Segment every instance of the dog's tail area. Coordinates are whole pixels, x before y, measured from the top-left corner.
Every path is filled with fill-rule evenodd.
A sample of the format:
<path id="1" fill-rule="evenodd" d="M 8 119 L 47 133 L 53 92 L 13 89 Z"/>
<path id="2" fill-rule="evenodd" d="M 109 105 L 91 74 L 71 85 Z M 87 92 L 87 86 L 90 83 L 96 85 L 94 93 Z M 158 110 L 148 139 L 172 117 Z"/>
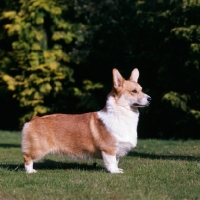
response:
<path id="1" fill-rule="evenodd" d="M 37 171 L 33 169 L 33 160 L 31 154 L 31 147 L 30 143 L 29 139 L 30 141 L 30 136 L 28 135 L 29 133 L 29 123 L 26 123 L 23 128 L 22 131 L 22 135 L 21 144 L 22 152 L 24 160 L 24 164 L 25 170 L 27 173 L 33 173 Z"/>

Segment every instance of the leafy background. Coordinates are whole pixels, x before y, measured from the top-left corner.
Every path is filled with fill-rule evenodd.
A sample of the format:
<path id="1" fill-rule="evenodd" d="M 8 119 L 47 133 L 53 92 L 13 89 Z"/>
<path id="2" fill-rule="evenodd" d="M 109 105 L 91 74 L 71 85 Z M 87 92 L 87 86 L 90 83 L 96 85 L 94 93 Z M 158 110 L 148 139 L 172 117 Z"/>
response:
<path id="1" fill-rule="evenodd" d="M 137 67 L 141 74 L 139 81 L 143 88 L 144 92 L 148 93 L 153 99 L 152 104 L 147 108 L 140 110 L 139 137 L 148 138 L 189 138 L 200 139 L 200 71 L 199 67 L 200 57 L 200 0 L 194 0 L 148 0 L 141 1 L 137 0 L 103 0 L 98 3 L 94 0 L 1 0 L 0 5 L 0 120 L 0 129 L 9 129 L 13 130 L 20 129 L 23 124 L 34 116 L 58 112 L 67 113 L 82 113 L 102 109 L 105 103 L 106 97 L 111 88 L 111 68 L 118 68 L 124 77 L 128 78 L 133 68 Z"/>

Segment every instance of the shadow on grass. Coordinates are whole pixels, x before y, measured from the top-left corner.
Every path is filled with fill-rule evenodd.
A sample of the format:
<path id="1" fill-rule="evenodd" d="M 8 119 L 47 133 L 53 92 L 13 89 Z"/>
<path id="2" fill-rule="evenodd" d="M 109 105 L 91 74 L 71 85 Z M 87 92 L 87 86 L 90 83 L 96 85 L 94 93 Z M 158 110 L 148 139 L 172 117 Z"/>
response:
<path id="1" fill-rule="evenodd" d="M 131 152 L 127 155 L 130 156 L 144 158 L 150 159 L 165 160 L 176 160 L 191 161 L 200 161 L 200 157 L 194 156 L 190 156 L 174 155 L 161 155 L 153 154 L 143 153 L 135 152 Z"/>
<path id="2" fill-rule="evenodd" d="M 70 170 L 77 169 L 75 170 L 92 171 L 97 171 L 106 169 L 102 167 L 97 165 L 97 163 L 92 164 L 80 163 L 71 163 L 59 162 L 47 159 L 42 162 L 36 163 L 34 163 L 34 169 L 39 170 L 54 170 L 59 169 L 67 171 Z M 15 171 L 24 169 L 24 165 L 22 164 L 0 164 L 0 168 L 6 169 L 11 171 Z"/>
<path id="3" fill-rule="evenodd" d="M 5 143 L 1 144 L 0 142 L 0 148 L 21 148 L 21 145 L 19 144 L 9 144 Z"/>

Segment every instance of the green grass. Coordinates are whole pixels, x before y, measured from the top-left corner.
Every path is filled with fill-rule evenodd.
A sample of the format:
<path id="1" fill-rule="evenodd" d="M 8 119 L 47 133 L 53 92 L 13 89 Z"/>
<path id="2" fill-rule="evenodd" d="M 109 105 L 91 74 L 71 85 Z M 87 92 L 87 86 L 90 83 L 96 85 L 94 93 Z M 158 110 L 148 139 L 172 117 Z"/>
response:
<path id="1" fill-rule="evenodd" d="M 59 199 L 60 200 L 79 199 L 110 200 L 125 200 L 127 199 L 146 200 L 150 199 L 155 200 L 169 199 L 194 200 L 200 200 L 200 141 L 174 141 L 152 140 L 138 140 L 138 147 L 134 149 L 125 157 L 121 159 L 119 166 L 124 169 L 125 174 L 110 174 L 105 171 L 102 160 L 79 160 L 75 161 L 65 157 L 58 157 L 51 155 L 46 157 L 35 165 L 35 169 L 39 172 L 35 174 L 25 174 L 23 167 L 23 161 L 20 146 L 20 132 L 10 132 L 0 131 L 0 199 L 3 200 L 17 199 L 21 200 L 25 199 L 38 200 L 46 199 L 51 200 Z M 97 166 L 92 166 L 95 161 Z"/>

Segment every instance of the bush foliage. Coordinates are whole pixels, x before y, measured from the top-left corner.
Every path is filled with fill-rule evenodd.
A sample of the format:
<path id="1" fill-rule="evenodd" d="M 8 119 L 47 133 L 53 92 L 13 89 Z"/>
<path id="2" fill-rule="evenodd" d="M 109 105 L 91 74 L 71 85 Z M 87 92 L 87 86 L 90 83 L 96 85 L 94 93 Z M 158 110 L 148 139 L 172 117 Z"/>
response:
<path id="1" fill-rule="evenodd" d="M 84 34 L 84 31 L 87 31 L 87 27 L 80 23 L 71 23 L 66 17 L 68 9 L 67 5 L 64 1 L 46 0 L 38 0 L 24 1 L 25 0 L 19 2 L 19 10 L 2 11 L 2 21 L 5 20 L 4 28 L 6 32 L 6 36 L 11 40 L 9 45 L 11 46 L 10 52 L 6 52 L 1 62 L 1 80 L 7 85 L 7 89 L 13 93 L 12 97 L 17 99 L 20 107 L 25 108 L 20 119 L 22 123 L 34 116 L 45 114 L 49 112 L 53 112 L 57 109 L 50 104 L 49 98 L 53 103 L 60 94 L 67 96 L 70 95 L 80 97 L 89 94 L 89 91 L 101 87 L 101 84 L 93 84 L 93 87 L 90 87 L 91 81 L 84 80 L 85 91 L 83 91 L 71 84 L 75 82 L 73 75 L 73 69 L 70 65 L 72 61 L 70 54 L 73 49 L 74 43 L 81 43 L 84 38 L 88 34 Z M 87 98 L 86 103 L 90 103 L 91 100 Z M 69 85 L 69 89 L 65 87 Z"/>
<path id="2" fill-rule="evenodd" d="M 141 76 L 139 81 L 145 90 L 153 99 L 151 106 L 141 111 L 141 117 L 139 127 L 139 133 L 141 137 L 187 138 L 200 138 L 199 128 L 200 112 L 200 71 L 199 67 L 200 49 L 200 0 L 173 0 L 169 1 L 159 0 L 127 1 L 121 0 L 103 0 L 98 3 L 94 0 L 20 0 L 10 3 L 5 0 L 1 3 L 0 40 L 0 53 L 1 57 L 0 66 L 0 93 L 1 97 L 0 104 L 5 105 L 2 112 L 2 120 L 9 120 L 5 116 L 13 116 L 13 127 L 16 127 L 16 118 L 22 123 L 28 120 L 33 116 L 56 112 L 84 112 L 99 109 L 104 106 L 105 98 L 111 87 L 111 69 L 117 67 L 125 77 L 129 77 L 131 70 L 136 67 L 140 70 Z M 16 108 L 8 111 L 9 107 Z M 6 97 L 7 101 L 2 97 Z"/>

